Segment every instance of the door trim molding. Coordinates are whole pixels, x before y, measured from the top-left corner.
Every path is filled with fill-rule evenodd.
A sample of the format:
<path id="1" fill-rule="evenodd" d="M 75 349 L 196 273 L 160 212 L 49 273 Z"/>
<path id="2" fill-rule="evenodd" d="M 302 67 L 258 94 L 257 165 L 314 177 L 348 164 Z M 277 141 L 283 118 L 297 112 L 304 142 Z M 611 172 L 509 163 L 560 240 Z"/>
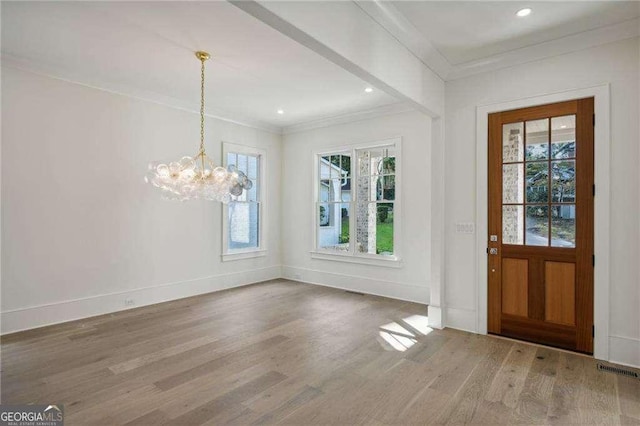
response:
<path id="1" fill-rule="evenodd" d="M 596 267 L 594 271 L 594 322 L 596 329 L 594 340 L 594 357 L 598 359 L 609 360 L 610 260 L 610 242 L 609 237 L 610 213 L 610 88 L 608 83 L 592 87 L 563 91 L 485 105 L 478 106 L 476 110 L 476 249 L 477 256 L 476 267 L 476 302 L 477 306 L 476 331 L 480 334 L 487 334 L 488 302 L 487 292 L 488 286 L 486 249 L 488 238 L 488 189 L 487 185 L 488 173 L 488 115 L 491 113 L 590 97 L 595 97 L 596 125 L 594 131 L 594 141 L 595 163 L 594 178 L 597 189 L 597 194 L 594 201 L 594 250 L 596 258 Z"/>

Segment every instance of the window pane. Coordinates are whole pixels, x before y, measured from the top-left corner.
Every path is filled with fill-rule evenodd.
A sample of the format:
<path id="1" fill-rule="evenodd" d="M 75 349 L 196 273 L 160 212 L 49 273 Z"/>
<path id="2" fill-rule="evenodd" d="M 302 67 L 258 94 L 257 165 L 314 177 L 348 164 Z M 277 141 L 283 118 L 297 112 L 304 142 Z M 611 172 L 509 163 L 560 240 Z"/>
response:
<path id="1" fill-rule="evenodd" d="M 391 146 L 387 146 L 385 147 L 379 147 L 371 149 L 361 150 L 357 150 L 358 160 L 358 164 L 360 176 L 395 173 L 395 147 Z"/>
<path id="2" fill-rule="evenodd" d="M 396 158 L 394 157 L 387 157 L 383 159 L 383 163 L 382 167 L 383 171 L 383 174 L 395 174 L 396 166 Z"/>
<path id="3" fill-rule="evenodd" d="M 338 182 L 340 182 L 340 201 L 344 201 L 343 202 L 352 200 L 351 189 L 351 179 L 344 179 Z"/>
<path id="4" fill-rule="evenodd" d="M 548 206 L 526 206 L 526 245 L 539 246 L 548 246 Z"/>
<path id="5" fill-rule="evenodd" d="M 368 176 L 360 177 L 358 181 L 357 195 L 357 199 L 362 202 L 371 201 L 376 200 L 376 186 L 377 178 L 372 178 Z"/>
<path id="6" fill-rule="evenodd" d="M 319 171 L 320 179 L 330 179 L 331 177 L 331 165 L 330 156 L 323 156 L 322 158 L 321 156 L 321 160 L 319 163 Z"/>
<path id="7" fill-rule="evenodd" d="M 526 149 L 525 156 L 527 161 L 533 160 L 548 159 L 549 141 L 549 119 L 540 119 L 542 120 L 526 121 Z"/>
<path id="8" fill-rule="evenodd" d="M 356 223 L 357 227 L 356 232 L 357 250 L 361 253 L 388 255 L 393 255 L 394 251 L 394 203 L 358 203 L 356 214 Z"/>
<path id="9" fill-rule="evenodd" d="M 244 173 L 247 174 L 247 156 L 242 154 L 238 154 L 237 165 L 238 169 Z"/>
<path id="10" fill-rule="evenodd" d="M 258 176 L 258 158 L 255 156 L 249 156 L 248 159 L 248 172 L 247 176 L 251 179 L 253 180 L 257 178 Z"/>
<path id="11" fill-rule="evenodd" d="M 503 206 L 502 219 L 502 240 L 504 244 L 515 244 L 522 245 L 524 242 L 524 227 L 523 206 L 519 205 L 520 206 Z"/>
<path id="12" fill-rule="evenodd" d="M 345 252 L 349 252 L 349 219 L 351 207 L 349 203 L 329 203 L 320 205 L 328 210 L 328 215 L 336 220 L 329 220 L 330 225 L 327 225 L 318 227 L 318 248 Z"/>
<path id="13" fill-rule="evenodd" d="M 226 166 L 235 165 L 237 164 L 237 155 L 234 153 L 227 153 L 227 162 Z"/>
<path id="14" fill-rule="evenodd" d="M 228 226 L 229 232 L 229 250 L 239 249 L 257 248 L 259 244 L 258 238 L 259 220 L 259 204 L 255 203 L 233 202 L 228 205 L 229 211 L 229 222 Z"/>
<path id="15" fill-rule="evenodd" d="M 333 155 L 330 157 L 331 165 L 331 178 L 333 179 L 337 179 L 342 177 L 342 171 L 340 167 L 341 160 L 340 155 Z"/>
<path id="16" fill-rule="evenodd" d="M 332 203 L 318 203 L 318 223 L 320 227 L 332 226 L 333 220 L 335 215 L 334 214 L 332 206 Z"/>
<path id="17" fill-rule="evenodd" d="M 503 162 L 516 162 L 523 161 L 523 138 L 524 124 L 521 122 L 503 125 Z"/>
<path id="18" fill-rule="evenodd" d="M 555 202 L 566 203 L 564 202 L 573 203 L 576 199 L 576 187 L 575 160 L 566 160 L 562 161 L 551 161 L 552 179 L 552 201 Z"/>
<path id="19" fill-rule="evenodd" d="M 508 164 L 503 166 L 503 203 L 522 203 L 523 201 L 524 182 L 523 171 L 523 164 Z"/>
<path id="20" fill-rule="evenodd" d="M 575 247 L 575 204 L 568 204 L 566 205 L 553 205 L 551 208 L 552 215 L 551 242 L 551 246 L 558 247 Z"/>
<path id="21" fill-rule="evenodd" d="M 548 172 L 549 165 L 547 161 L 543 162 L 526 163 L 526 200 L 530 203 L 541 203 L 548 202 Z"/>
<path id="22" fill-rule="evenodd" d="M 343 177 L 348 178 L 352 177 L 351 176 L 351 156 L 349 155 L 343 155 L 345 154 L 341 155 L 341 163 L 340 168 L 342 169 L 342 173 Z"/>
<path id="23" fill-rule="evenodd" d="M 322 180 L 320 181 L 319 190 L 319 201 L 324 201 L 324 202 L 332 200 L 331 199 L 331 189 L 332 187 L 331 180 Z"/>
<path id="24" fill-rule="evenodd" d="M 385 175 L 382 180 L 382 196 L 384 200 L 395 200 L 395 175 Z"/>
<path id="25" fill-rule="evenodd" d="M 554 117 L 551 119 L 552 133 L 551 137 L 552 139 L 551 152 L 552 158 L 558 159 L 561 158 L 575 158 L 576 141 L 575 134 L 575 115 L 568 115 L 570 116 Z"/>
<path id="26" fill-rule="evenodd" d="M 252 188 L 247 191 L 245 191 L 247 194 L 247 200 L 250 201 L 258 201 L 258 186 L 257 181 L 252 179 Z"/>

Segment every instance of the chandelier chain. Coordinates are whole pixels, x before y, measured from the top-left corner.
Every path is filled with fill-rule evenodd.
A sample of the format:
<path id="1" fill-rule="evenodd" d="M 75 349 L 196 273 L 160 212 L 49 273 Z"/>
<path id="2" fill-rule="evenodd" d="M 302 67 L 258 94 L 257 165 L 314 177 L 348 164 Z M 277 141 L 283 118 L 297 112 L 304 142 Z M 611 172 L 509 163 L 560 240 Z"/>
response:
<path id="1" fill-rule="evenodd" d="M 204 119 L 205 97 L 204 93 L 205 81 L 205 60 L 204 57 L 201 61 L 201 96 L 200 119 L 200 152 L 204 155 L 204 123 L 205 117 Z"/>

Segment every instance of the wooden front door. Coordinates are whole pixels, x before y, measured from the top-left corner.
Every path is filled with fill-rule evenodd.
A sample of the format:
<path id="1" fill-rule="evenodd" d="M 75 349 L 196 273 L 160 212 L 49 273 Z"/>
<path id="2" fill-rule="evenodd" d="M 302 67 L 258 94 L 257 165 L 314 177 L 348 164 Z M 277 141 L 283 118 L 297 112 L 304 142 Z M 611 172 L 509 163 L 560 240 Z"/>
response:
<path id="1" fill-rule="evenodd" d="M 595 193 L 594 180 L 594 99 L 583 99 L 491 114 L 489 118 L 489 176 L 488 309 L 488 332 L 587 353 L 593 353 L 593 243 L 594 227 L 593 198 Z"/>

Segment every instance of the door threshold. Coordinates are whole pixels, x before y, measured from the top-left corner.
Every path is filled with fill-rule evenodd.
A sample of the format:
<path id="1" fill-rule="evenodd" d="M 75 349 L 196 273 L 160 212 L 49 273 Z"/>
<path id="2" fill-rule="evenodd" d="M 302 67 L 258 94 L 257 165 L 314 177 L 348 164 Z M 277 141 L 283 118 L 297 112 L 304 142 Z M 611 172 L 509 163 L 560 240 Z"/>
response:
<path id="1" fill-rule="evenodd" d="M 557 350 L 557 351 L 577 355 L 582 356 L 587 358 L 594 359 L 593 355 L 581 352 L 569 350 L 548 345 L 527 341 L 499 335 L 489 333 L 488 336 L 495 338 L 528 345 L 538 347 Z"/>

